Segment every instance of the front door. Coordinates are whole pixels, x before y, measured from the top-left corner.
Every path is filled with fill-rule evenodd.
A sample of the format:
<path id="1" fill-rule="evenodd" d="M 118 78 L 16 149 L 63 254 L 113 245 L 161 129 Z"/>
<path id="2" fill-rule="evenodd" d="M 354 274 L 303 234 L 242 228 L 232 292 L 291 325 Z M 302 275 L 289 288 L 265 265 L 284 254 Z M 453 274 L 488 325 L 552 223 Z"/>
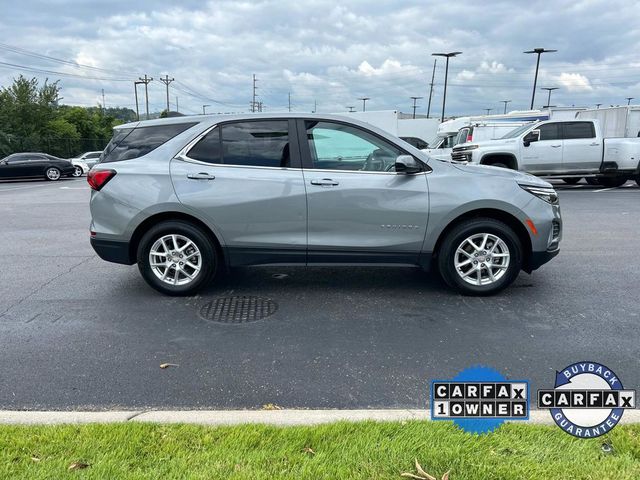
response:
<path id="1" fill-rule="evenodd" d="M 528 172 L 542 174 L 542 173 L 559 172 L 563 171 L 563 143 L 560 123 L 548 123 L 539 126 L 540 134 L 539 140 L 531 143 L 527 146 L 521 146 L 522 156 L 522 169 Z"/>
<path id="2" fill-rule="evenodd" d="M 408 175 L 395 172 L 394 166 L 397 156 L 406 153 L 389 141 L 363 129 L 333 121 L 300 120 L 298 126 L 300 133 L 305 183 L 307 192 L 308 224 L 308 263 L 391 263 L 416 264 L 427 226 L 429 206 L 426 172 Z"/>
<path id="3" fill-rule="evenodd" d="M 245 265 L 271 263 L 304 263 L 306 259 L 306 239 L 307 215 L 305 189 L 295 134 L 295 126 L 293 121 L 279 119 L 222 123 L 211 130 L 184 155 L 174 158 L 171 163 L 171 175 L 177 196 L 183 204 L 205 215 L 220 237 L 232 265 Z"/>

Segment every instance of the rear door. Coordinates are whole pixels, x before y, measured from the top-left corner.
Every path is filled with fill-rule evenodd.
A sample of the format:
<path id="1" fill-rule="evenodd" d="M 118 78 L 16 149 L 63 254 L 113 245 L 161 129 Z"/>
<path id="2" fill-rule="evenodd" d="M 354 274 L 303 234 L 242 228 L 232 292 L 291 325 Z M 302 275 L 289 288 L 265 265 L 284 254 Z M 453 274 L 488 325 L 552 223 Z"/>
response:
<path id="1" fill-rule="evenodd" d="M 563 165 L 565 171 L 599 171 L 602 160 L 603 145 L 601 139 L 596 138 L 596 135 L 594 123 L 589 121 L 576 121 L 574 122 L 563 122 L 562 125 L 564 150 L 563 151 Z"/>
<path id="2" fill-rule="evenodd" d="M 542 173 L 559 172 L 563 171 L 563 143 L 560 122 L 553 122 L 540 125 L 538 128 L 540 131 L 540 136 L 538 141 L 532 142 L 527 146 L 522 146 L 522 163 L 521 167 L 528 172 L 542 174 Z"/>
<path id="3" fill-rule="evenodd" d="M 294 121 L 285 119 L 223 122 L 208 131 L 182 154 L 171 160 L 171 174 L 176 193 L 180 201 L 206 217 L 222 238 L 231 264 L 240 265 L 275 263 L 302 263 L 306 261 L 307 217 L 305 188 L 296 138 Z"/>
<path id="4" fill-rule="evenodd" d="M 396 173 L 394 168 L 396 156 L 407 153 L 389 141 L 358 127 L 333 121 L 300 120 L 298 125 L 307 194 L 308 216 L 308 263 L 417 263 L 426 229 L 429 208 L 428 187 L 425 172 L 409 175 Z"/>

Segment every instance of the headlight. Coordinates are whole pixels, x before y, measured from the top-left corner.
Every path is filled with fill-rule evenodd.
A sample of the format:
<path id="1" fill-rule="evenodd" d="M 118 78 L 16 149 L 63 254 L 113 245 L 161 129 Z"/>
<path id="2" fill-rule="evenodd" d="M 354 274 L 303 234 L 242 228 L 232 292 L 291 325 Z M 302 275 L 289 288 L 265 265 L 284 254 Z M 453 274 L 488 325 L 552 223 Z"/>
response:
<path id="1" fill-rule="evenodd" d="M 549 187 L 545 187 L 526 185 L 520 185 L 520 187 L 532 194 L 545 201 L 551 204 L 558 204 L 558 196 L 554 188 Z"/>
<path id="2" fill-rule="evenodd" d="M 463 146 L 454 148 L 455 151 L 460 151 L 458 152 L 473 150 L 478 148 L 480 146 L 476 145 L 471 145 L 467 146 Z"/>

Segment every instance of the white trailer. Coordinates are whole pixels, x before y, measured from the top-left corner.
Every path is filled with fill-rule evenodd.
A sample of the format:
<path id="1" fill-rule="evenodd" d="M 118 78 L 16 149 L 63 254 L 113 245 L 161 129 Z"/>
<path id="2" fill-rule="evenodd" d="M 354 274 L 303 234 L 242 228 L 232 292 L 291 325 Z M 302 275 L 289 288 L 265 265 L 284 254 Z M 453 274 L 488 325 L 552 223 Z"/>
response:
<path id="1" fill-rule="evenodd" d="M 605 138 L 627 138 L 640 137 L 640 106 L 636 105 L 634 106 L 626 106 L 592 109 L 581 111 L 576 114 L 576 119 L 593 120 L 597 120 L 601 126 Z"/>

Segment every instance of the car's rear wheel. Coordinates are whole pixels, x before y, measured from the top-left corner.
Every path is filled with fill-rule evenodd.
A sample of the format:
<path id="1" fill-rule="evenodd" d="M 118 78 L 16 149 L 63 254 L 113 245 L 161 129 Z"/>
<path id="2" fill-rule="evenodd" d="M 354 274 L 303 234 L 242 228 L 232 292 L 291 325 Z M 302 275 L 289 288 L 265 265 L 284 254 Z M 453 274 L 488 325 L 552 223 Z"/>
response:
<path id="1" fill-rule="evenodd" d="M 75 167 L 74 165 L 74 170 L 72 174 L 73 177 L 81 177 L 83 173 L 83 171 L 81 167 L 76 165 Z"/>
<path id="2" fill-rule="evenodd" d="M 599 179 L 596 177 L 586 177 L 586 183 L 592 186 L 596 186 L 600 185 Z"/>
<path id="3" fill-rule="evenodd" d="M 438 255 L 438 265 L 440 273 L 447 284 L 464 294 L 471 295 L 487 295 L 495 293 L 505 288 L 513 282 L 522 268 L 523 256 L 522 245 L 517 235 L 506 223 L 490 218 L 478 218 L 464 221 L 453 228 L 443 240 Z"/>
<path id="4" fill-rule="evenodd" d="M 572 185 L 578 184 L 582 178 L 578 177 L 566 177 L 564 178 L 561 179 L 567 184 Z"/>
<path id="5" fill-rule="evenodd" d="M 619 187 L 623 185 L 627 182 L 627 178 L 625 177 L 600 177 L 599 179 L 599 183 L 603 186 L 610 188 Z"/>
<path id="6" fill-rule="evenodd" d="M 46 169 L 45 174 L 45 178 L 50 181 L 56 181 L 60 179 L 61 175 L 61 173 L 59 169 L 55 167 L 50 167 Z"/>
<path id="7" fill-rule="evenodd" d="M 177 296 L 193 294 L 210 281 L 214 275 L 217 267 L 217 257 L 215 248 L 208 236 L 199 228 L 190 223 L 182 221 L 166 221 L 156 225 L 144 234 L 139 244 L 137 252 L 137 259 L 138 267 L 143 277 L 150 286 L 164 294 Z"/>

